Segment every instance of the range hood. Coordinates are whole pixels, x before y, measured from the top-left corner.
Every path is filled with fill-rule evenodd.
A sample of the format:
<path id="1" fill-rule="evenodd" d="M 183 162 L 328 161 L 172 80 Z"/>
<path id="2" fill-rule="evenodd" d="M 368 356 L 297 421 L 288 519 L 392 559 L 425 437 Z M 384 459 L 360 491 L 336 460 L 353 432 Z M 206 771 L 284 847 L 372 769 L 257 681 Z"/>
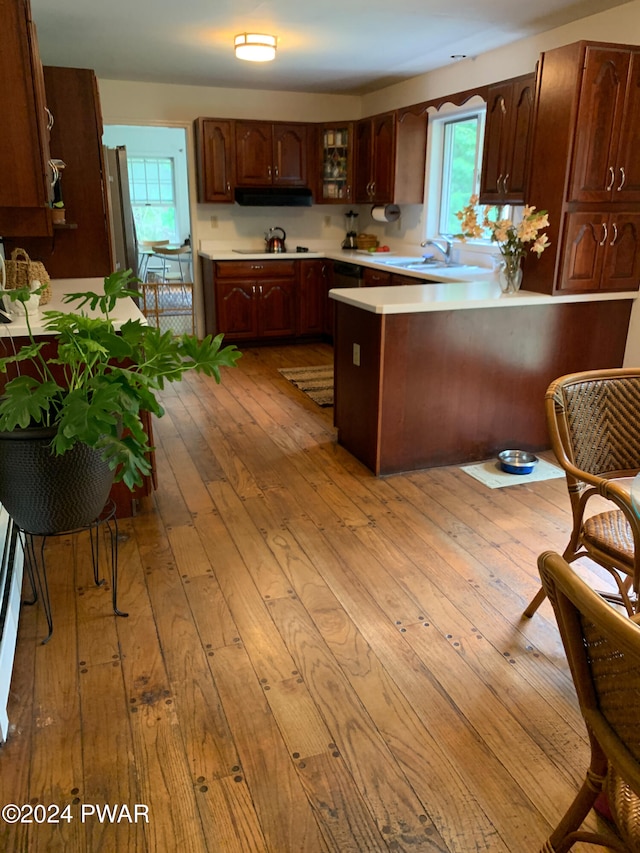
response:
<path id="1" fill-rule="evenodd" d="M 284 206 L 299 207 L 312 205 L 312 190 L 304 187 L 240 187 L 235 189 L 235 202 L 243 206 Z"/>

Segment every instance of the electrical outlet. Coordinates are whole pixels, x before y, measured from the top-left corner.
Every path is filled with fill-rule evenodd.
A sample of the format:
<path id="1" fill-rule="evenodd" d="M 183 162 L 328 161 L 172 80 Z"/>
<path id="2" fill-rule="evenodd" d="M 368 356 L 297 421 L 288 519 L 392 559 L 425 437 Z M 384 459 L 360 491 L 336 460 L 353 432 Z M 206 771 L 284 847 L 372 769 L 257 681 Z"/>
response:
<path id="1" fill-rule="evenodd" d="M 353 364 L 356 366 L 360 366 L 361 349 L 359 343 L 353 343 Z"/>
<path id="2" fill-rule="evenodd" d="M 210 218 L 211 228 L 213 229 L 217 229 L 218 227 L 218 220 L 217 216 L 211 216 Z"/>
<path id="3" fill-rule="evenodd" d="M 327 216 L 324 216 L 324 226 L 326 227 L 330 227 L 331 225 L 331 216 Z"/>

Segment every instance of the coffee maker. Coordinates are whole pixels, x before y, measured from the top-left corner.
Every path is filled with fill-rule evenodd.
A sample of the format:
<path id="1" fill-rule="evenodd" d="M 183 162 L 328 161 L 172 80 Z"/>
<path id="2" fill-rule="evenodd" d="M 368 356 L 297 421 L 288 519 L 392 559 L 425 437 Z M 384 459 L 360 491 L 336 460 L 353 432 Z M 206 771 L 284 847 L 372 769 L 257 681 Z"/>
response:
<path id="1" fill-rule="evenodd" d="M 357 249 L 357 225 L 356 221 L 359 214 L 351 210 L 345 214 L 345 219 L 347 232 L 345 238 L 342 243 L 342 249 Z"/>

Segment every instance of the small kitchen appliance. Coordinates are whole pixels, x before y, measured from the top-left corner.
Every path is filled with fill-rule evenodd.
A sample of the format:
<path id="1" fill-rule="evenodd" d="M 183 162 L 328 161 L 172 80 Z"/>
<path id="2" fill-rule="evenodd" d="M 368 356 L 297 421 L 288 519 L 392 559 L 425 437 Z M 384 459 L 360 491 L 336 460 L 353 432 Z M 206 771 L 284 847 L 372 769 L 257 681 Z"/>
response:
<path id="1" fill-rule="evenodd" d="M 271 227 L 265 236 L 266 247 L 266 251 L 270 253 L 282 253 L 286 251 L 285 247 L 286 233 L 281 227 Z M 280 232 L 282 236 L 277 236 L 274 232 Z"/>
<path id="2" fill-rule="evenodd" d="M 342 249 L 357 249 L 357 225 L 356 221 L 359 214 L 351 210 L 345 214 L 345 219 L 347 232 L 345 238 L 342 243 Z"/>

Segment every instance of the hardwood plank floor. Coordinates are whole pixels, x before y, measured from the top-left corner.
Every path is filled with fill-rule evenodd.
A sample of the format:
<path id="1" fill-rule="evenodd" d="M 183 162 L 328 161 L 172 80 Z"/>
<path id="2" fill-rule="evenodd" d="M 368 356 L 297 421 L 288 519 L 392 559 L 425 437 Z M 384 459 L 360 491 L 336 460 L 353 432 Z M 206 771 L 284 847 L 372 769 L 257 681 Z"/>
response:
<path id="1" fill-rule="evenodd" d="M 332 853 L 394 851 L 518 853 L 537 850 L 568 805 L 587 767 L 587 740 L 549 602 L 529 621 L 521 611 L 539 587 L 535 557 L 546 548 L 564 549 L 570 526 L 569 503 L 563 478 L 491 491 L 454 466 L 377 479 L 336 443 L 331 409 L 320 409 L 280 375 L 277 367 L 329 363 L 329 346 L 248 348 L 236 369 L 224 371 L 222 386 L 192 375 L 163 393 L 166 416 L 155 424 L 159 491 L 144 502 L 137 517 L 120 524 L 120 604 L 128 619 L 113 616 L 108 586 L 94 587 L 84 537 L 62 537 L 46 545 L 55 630 L 50 644 L 40 645 L 46 626 L 39 606 L 23 608 L 9 710 L 13 731 L 0 752 L 0 803 L 69 806 L 68 822 L 0 825 L 0 849 L 9 853 L 96 851 L 130 853 Z M 86 810 L 128 805 L 115 822 Z M 585 563 L 579 570 L 592 580 L 602 573 Z"/>

